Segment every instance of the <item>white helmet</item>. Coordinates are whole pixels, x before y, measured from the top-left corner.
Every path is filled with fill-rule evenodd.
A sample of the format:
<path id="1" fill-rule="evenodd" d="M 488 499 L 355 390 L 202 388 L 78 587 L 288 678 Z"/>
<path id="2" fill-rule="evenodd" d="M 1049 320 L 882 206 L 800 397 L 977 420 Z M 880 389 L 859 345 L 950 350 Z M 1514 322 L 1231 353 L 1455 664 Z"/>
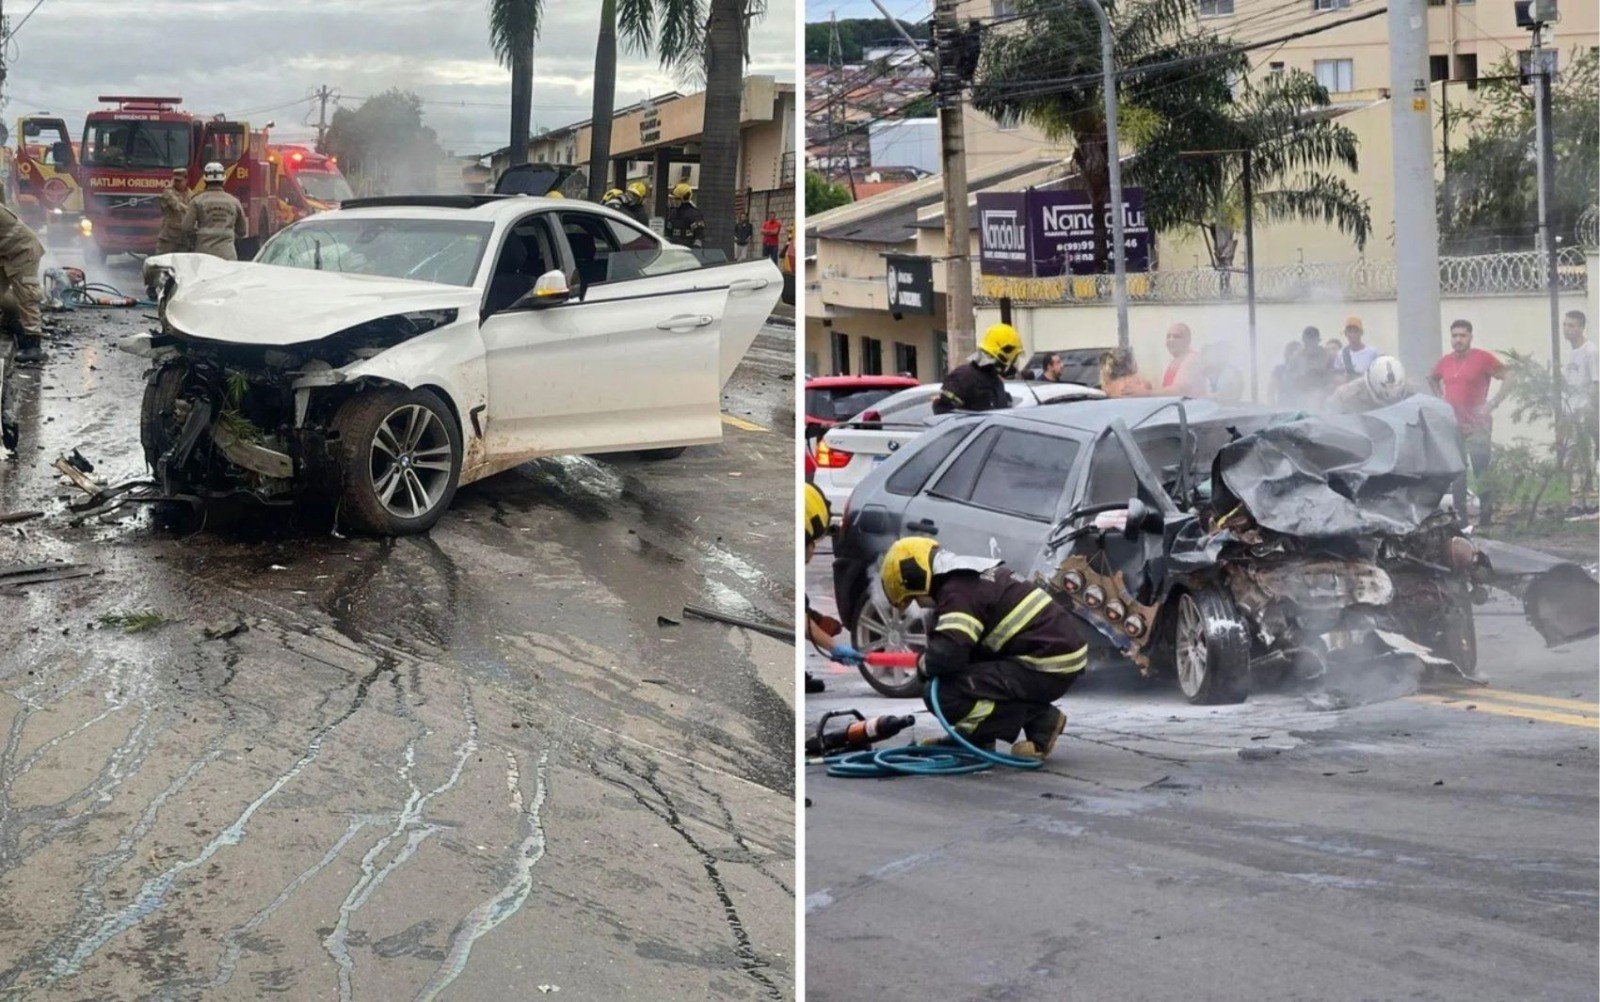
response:
<path id="1" fill-rule="evenodd" d="M 225 170 L 223 166 L 220 162 L 212 161 L 204 165 L 203 172 L 203 180 L 208 183 L 215 182 L 221 182 L 225 180 Z"/>
<path id="2" fill-rule="evenodd" d="M 1399 360 L 1391 356 L 1379 356 L 1371 364 L 1364 376 L 1368 391 L 1374 399 L 1384 404 L 1391 404 L 1405 397 L 1408 393 L 1404 368 Z"/>

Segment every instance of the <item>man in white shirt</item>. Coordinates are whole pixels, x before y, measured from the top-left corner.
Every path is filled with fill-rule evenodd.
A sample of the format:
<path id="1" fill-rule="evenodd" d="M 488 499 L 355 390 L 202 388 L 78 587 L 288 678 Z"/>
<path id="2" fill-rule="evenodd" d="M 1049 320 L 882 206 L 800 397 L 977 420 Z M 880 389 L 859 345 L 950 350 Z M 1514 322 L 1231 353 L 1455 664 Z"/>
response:
<path id="1" fill-rule="evenodd" d="M 1373 362 L 1380 356 L 1379 349 L 1363 344 L 1364 327 L 1360 317 L 1350 316 L 1346 318 L 1343 332 L 1347 342 L 1346 346 L 1338 352 L 1334 360 L 1335 367 L 1339 374 L 1341 381 L 1348 381 L 1364 375 Z"/>
<path id="2" fill-rule="evenodd" d="M 1562 332 L 1571 349 L 1562 369 L 1566 388 L 1566 406 L 1574 424 L 1573 451 L 1569 461 L 1570 515 L 1593 514 L 1600 510 L 1596 495 L 1596 444 L 1600 421 L 1600 353 L 1595 344 L 1586 339 L 1586 315 L 1581 311 L 1573 310 L 1564 314 Z"/>

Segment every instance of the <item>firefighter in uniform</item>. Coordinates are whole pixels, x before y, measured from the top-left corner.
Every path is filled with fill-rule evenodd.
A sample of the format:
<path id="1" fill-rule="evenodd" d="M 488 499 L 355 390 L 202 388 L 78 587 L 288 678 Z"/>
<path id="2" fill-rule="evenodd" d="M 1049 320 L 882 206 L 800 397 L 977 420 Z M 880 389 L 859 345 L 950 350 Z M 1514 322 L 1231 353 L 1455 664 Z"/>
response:
<path id="1" fill-rule="evenodd" d="M 35 232 L 9 207 L 0 202 L 0 313 L 4 329 L 0 337 L 0 439 L 7 449 L 16 449 L 19 435 L 16 366 L 20 364 L 39 364 L 47 359 L 42 344 L 41 304 L 43 297 L 40 275 L 43 247 Z"/>
<path id="2" fill-rule="evenodd" d="M 613 188 L 605 191 L 601 198 L 601 204 L 605 207 L 619 211 L 624 211 L 623 191 L 620 189 Z"/>
<path id="3" fill-rule="evenodd" d="M 672 189 L 671 197 L 676 203 L 670 211 L 666 228 L 667 240 L 695 250 L 703 245 L 705 227 L 703 214 L 693 201 L 694 191 L 687 183 L 680 183 Z"/>
<path id="4" fill-rule="evenodd" d="M 808 598 L 805 604 L 806 626 L 806 639 L 831 659 L 844 664 L 859 665 L 863 659 L 862 653 L 854 648 L 839 621 L 811 610 Z M 831 515 L 826 498 L 814 484 L 806 483 L 804 487 L 805 559 L 808 564 L 815 553 L 817 542 L 828 535 Z M 824 691 L 825 683 L 807 671 L 805 677 L 807 694 Z"/>
<path id="5" fill-rule="evenodd" d="M 1004 323 L 994 325 L 987 330 L 976 352 L 968 362 L 951 371 L 944 380 L 940 396 L 933 405 L 934 414 L 945 414 L 955 410 L 978 411 L 1006 408 L 1012 404 L 1003 380 L 1014 373 L 1023 350 L 1021 340 L 1014 328 Z"/>
<path id="6" fill-rule="evenodd" d="M 637 181 L 628 185 L 622 193 L 622 210 L 631 216 L 643 226 L 648 228 L 650 221 L 650 214 L 646 206 L 650 191 L 649 185 L 642 181 Z"/>
<path id="7" fill-rule="evenodd" d="M 996 740 L 1013 741 L 1011 754 L 1042 759 L 1050 754 L 1066 724 L 1066 715 L 1053 706 L 1082 674 L 1087 664 L 1087 649 L 1068 612 L 1041 589 L 1014 576 L 998 560 L 962 557 L 944 552 L 931 537 L 905 537 L 890 546 L 879 574 L 888 602 L 901 609 L 915 601 L 935 608 L 927 648 L 919 662 L 918 676 L 939 680 L 939 709 L 954 728 L 979 748 L 992 748 Z"/>
<path id="8" fill-rule="evenodd" d="M 205 165 L 203 175 L 206 189 L 194 196 L 184 221 L 184 231 L 192 241 L 194 252 L 208 254 L 230 261 L 237 260 L 235 241 L 245 239 L 249 230 L 243 207 L 236 197 L 223 190 L 225 171 L 220 163 L 213 161 Z"/>
<path id="9" fill-rule="evenodd" d="M 181 167 L 174 169 L 169 186 L 161 191 L 159 200 L 162 214 L 162 221 L 156 244 L 156 254 L 162 254 L 188 251 L 190 247 L 184 227 L 184 221 L 193 198 L 188 188 L 187 170 Z"/>

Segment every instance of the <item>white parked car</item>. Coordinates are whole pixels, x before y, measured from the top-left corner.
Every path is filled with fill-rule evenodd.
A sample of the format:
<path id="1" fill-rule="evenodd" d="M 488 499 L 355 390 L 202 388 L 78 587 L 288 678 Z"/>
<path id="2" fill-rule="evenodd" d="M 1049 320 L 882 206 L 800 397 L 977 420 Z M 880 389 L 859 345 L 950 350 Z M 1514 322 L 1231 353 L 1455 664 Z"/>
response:
<path id="1" fill-rule="evenodd" d="M 143 400 L 141 438 L 162 494 L 194 502 L 236 494 L 275 504 L 316 497 L 336 502 L 344 524 L 361 531 L 391 535 L 426 531 L 449 506 L 457 487 L 541 456 L 639 451 L 652 458 L 674 458 L 686 447 L 721 440 L 720 393 L 780 296 L 783 276 L 768 260 L 710 265 L 614 211 L 574 200 L 488 195 L 365 199 L 301 221 L 272 237 L 253 262 L 227 262 L 205 255 L 175 254 L 149 259 L 161 297 L 162 333 L 130 339 L 123 347 L 154 360 Z"/>
<path id="2" fill-rule="evenodd" d="M 933 404 L 941 392 L 941 384 L 931 383 L 900 391 L 879 401 L 873 407 L 832 428 L 823 435 L 816 451 L 813 481 L 828 500 L 833 519 L 837 523 L 852 491 L 877 465 L 924 432 L 935 419 Z M 1089 399 L 1104 399 L 1104 392 L 1080 384 L 1016 380 L 1005 383 L 1014 408 Z"/>

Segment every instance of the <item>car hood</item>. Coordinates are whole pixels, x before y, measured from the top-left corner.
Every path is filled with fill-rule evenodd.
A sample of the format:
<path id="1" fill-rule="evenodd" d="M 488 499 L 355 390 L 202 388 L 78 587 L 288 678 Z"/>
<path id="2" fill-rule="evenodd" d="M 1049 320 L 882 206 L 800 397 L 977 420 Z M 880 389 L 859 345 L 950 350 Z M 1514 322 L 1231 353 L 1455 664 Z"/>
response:
<path id="1" fill-rule="evenodd" d="M 232 262 L 201 254 L 170 254 L 148 258 L 146 267 L 164 272 L 177 284 L 164 306 L 164 319 L 179 333 L 198 338 L 246 345 L 281 346 L 312 342 L 377 318 L 423 310 L 455 309 L 475 315 L 481 296 L 476 289 L 435 283 L 292 268 L 246 262 Z"/>

